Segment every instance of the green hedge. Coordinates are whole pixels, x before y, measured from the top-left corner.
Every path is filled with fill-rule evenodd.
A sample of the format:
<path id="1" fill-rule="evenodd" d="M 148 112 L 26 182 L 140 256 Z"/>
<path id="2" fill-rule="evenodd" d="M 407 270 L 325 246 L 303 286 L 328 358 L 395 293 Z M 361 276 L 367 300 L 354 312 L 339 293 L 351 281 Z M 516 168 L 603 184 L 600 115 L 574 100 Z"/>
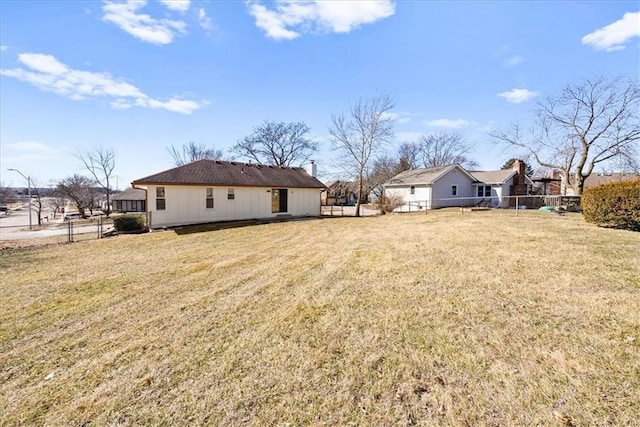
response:
<path id="1" fill-rule="evenodd" d="M 128 214 L 123 216 L 114 217 L 113 221 L 114 223 L 114 228 L 118 231 L 137 231 L 144 230 L 145 226 L 145 215 L 138 215 Z"/>
<path id="2" fill-rule="evenodd" d="M 636 231 L 640 231 L 640 179 L 639 180 L 616 182 L 602 185 L 590 188 L 584 190 L 581 203 L 584 217 L 586 221 L 596 224 L 600 226 L 624 229 Z"/>

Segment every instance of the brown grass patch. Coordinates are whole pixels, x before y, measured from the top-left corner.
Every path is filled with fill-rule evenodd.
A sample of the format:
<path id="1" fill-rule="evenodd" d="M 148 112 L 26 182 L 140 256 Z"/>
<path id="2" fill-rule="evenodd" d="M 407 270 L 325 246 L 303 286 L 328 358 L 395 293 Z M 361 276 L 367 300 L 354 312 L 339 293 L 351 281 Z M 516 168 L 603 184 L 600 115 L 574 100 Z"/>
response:
<path id="1" fill-rule="evenodd" d="M 16 249 L 0 253 L 1 282 L 0 309 L 0 425 L 216 425 L 305 425 L 633 425 L 640 417 L 640 240 L 638 233 L 592 228 L 575 213 L 560 217 L 530 211 L 515 219 L 512 212 L 497 211 L 468 214 L 441 212 L 281 223 L 182 235 L 168 231 L 34 249 Z"/>

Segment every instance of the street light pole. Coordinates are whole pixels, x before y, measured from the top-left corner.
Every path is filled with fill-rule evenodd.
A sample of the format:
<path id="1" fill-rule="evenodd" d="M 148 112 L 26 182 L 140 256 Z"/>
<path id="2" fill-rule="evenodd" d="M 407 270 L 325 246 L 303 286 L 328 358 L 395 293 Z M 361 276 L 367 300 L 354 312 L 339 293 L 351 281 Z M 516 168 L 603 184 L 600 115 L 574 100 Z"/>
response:
<path id="1" fill-rule="evenodd" d="M 13 171 L 19 173 L 23 178 L 27 179 L 28 185 L 28 203 L 29 225 L 29 229 L 31 232 L 32 228 L 32 210 L 31 189 L 31 181 L 29 176 L 25 176 L 23 173 L 16 169 L 11 168 L 7 170 L 9 171 Z"/>

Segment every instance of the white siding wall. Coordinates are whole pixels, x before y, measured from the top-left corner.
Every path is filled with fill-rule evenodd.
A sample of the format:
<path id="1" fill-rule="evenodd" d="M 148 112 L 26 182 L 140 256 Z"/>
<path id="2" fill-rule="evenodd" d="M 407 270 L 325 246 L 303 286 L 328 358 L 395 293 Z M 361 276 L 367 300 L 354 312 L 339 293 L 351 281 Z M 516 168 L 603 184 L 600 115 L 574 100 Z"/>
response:
<path id="1" fill-rule="evenodd" d="M 473 185 L 473 193 L 475 197 L 474 204 L 479 203 L 484 200 L 486 201 L 488 199 L 485 197 L 478 197 L 477 195 L 478 187 L 481 186 L 483 187 L 487 185 L 491 185 L 491 201 L 490 203 L 491 207 L 508 207 L 509 200 L 504 198 L 504 197 L 508 196 L 510 191 L 511 179 L 501 185 L 495 184 L 489 184 Z"/>
<path id="2" fill-rule="evenodd" d="M 500 198 L 500 202 L 499 206 L 505 208 L 509 207 L 509 201 L 508 197 L 512 195 L 510 194 L 511 188 L 512 184 L 513 186 L 513 181 L 514 177 L 513 177 L 502 183 L 501 187 L 499 187 L 501 191 Z"/>
<path id="3" fill-rule="evenodd" d="M 273 218 L 285 214 L 295 216 L 320 216 L 320 189 L 294 188 L 288 188 L 288 211 L 283 213 L 272 213 L 272 197 L 271 188 L 264 187 L 213 187 L 214 203 L 214 209 L 206 209 L 206 186 L 188 186 L 166 185 L 165 189 L 166 209 L 158 211 L 156 207 L 156 186 L 148 186 L 148 210 L 151 214 L 151 224 L 154 228 L 168 226 L 236 220 Z M 235 200 L 227 200 L 227 188 L 234 188 Z"/>
<path id="4" fill-rule="evenodd" d="M 461 206 L 463 197 L 469 199 L 463 202 L 467 205 L 473 204 L 470 198 L 475 197 L 474 188 L 472 185 L 473 181 L 471 178 L 457 168 L 454 168 L 445 175 L 436 180 L 433 185 L 433 207 Z M 452 196 L 452 186 L 457 184 L 457 196 Z M 450 199 L 448 200 L 441 200 L 443 199 Z"/>
<path id="5" fill-rule="evenodd" d="M 397 212 L 406 212 L 419 210 L 420 208 L 425 209 L 430 209 L 431 199 L 431 187 L 426 185 L 415 185 L 415 194 L 411 194 L 410 186 L 394 187 L 389 187 L 385 188 L 385 195 L 391 197 L 397 195 L 401 196 L 404 204 L 395 210 Z"/>
<path id="6" fill-rule="evenodd" d="M 497 200 L 492 200 L 492 207 L 508 207 L 508 199 L 504 199 L 504 197 L 509 195 L 510 188 L 509 184 L 502 183 L 502 185 L 498 185 L 492 186 L 492 196 L 497 198 Z"/>

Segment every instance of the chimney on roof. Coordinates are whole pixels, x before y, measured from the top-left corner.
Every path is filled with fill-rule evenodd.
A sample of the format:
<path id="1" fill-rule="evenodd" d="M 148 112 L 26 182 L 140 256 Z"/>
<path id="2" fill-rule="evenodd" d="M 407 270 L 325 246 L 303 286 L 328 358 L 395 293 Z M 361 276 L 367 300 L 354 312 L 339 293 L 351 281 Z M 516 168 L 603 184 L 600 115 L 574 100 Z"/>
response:
<path id="1" fill-rule="evenodd" d="M 525 184 L 526 165 L 524 161 L 517 159 L 513 162 L 513 168 L 517 173 L 517 177 L 516 175 L 515 181 L 517 181 L 517 185 L 521 185 Z"/>
<path id="2" fill-rule="evenodd" d="M 309 164 L 305 167 L 306 172 L 313 177 L 316 177 L 317 173 L 317 166 L 314 160 L 310 160 Z"/>

